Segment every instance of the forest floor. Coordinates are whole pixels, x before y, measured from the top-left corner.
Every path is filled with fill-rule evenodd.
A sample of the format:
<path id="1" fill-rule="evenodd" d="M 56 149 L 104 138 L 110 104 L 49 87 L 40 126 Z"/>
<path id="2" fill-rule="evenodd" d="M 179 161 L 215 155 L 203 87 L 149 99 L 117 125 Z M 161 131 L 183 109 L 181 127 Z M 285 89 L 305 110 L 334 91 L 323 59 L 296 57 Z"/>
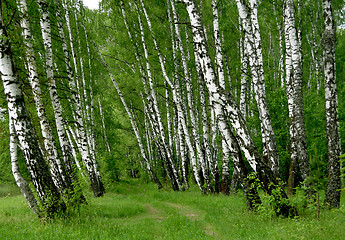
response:
<path id="1" fill-rule="evenodd" d="M 0 184 L 0 239 L 106 239 L 241 239 L 344 239 L 345 219 L 345 201 L 343 200 L 341 209 L 331 210 L 322 209 L 318 221 L 315 207 L 300 208 L 300 217 L 291 219 L 275 217 L 269 207 L 262 208 L 259 212 L 249 212 L 246 207 L 243 195 L 240 193 L 228 196 L 216 195 L 202 195 L 195 187 L 186 192 L 174 192 L 168 189 L 158 191 L 153 184 L 144 184 L 134 180 L 116 182 L 103 197 L 99 198 L 88 197 L 89 201 L 87 205 L 53 221 L 46 222 L 38 218 L 29 210 L 23 197 L 15 188 Z M 293 202 L 300 205 L 301 198 L 296 197 Z"/>

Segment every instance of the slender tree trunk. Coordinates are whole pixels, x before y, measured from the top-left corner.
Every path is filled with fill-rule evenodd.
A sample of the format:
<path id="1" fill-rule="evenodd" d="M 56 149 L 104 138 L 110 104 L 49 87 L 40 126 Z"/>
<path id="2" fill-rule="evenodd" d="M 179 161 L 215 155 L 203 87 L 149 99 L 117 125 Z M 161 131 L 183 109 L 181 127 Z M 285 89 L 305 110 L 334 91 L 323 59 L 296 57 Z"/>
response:
<path id="1" fill-rule="evenodd" d="M 250 7 L 246 4 L 244 0 L 236 0 L 243 27 L 245 32 L 246 44 L 245 48 L 248 53 L 252 76 L 252 80 L 255 94 L 255 98 L 259 112 L 259 115 L 261 126 L 263 149 L 263 157 L 268 163 L 277 177 L 280 177 L 279 159 L 275 136 L 273 129 L 266 96 L 265 85 L 261 39 L 260 31 L 259 27 L 257 9 L 257 0 L 249 0 Z"/>
<path id="2" fill-rule="evenodd" d="M 46 71 L 47 77 L 50 96 L 53 107 L 54 112 L 57 131 L 61 147 L 67 149 L 68 142 L 67 137 L 65 131 L 64 123 L 62 113 L 62 108 L 60 100 L 56 89 L 56 85 L 54 77 L 53 66 L 53 56 L 51 36 L 51 31 L 49 15 L 49 4 L 44 0 L 37 0 L 40 7 L 41 17 L 40 21 L 43 40 L 45 51 Z M 58 160 L 57 163 L 63 182 L 68 188 L 72 187 L 71 183 L 72 183 L 70 176 L 66 174 L 66 171 L 64 166 L 60 160 Z"/>
<path id="3" fill-rule="evenodd" d="M 278 65 L 279 69 L 280 83 L 281 88 L 283 88 L 285 85 L 285 79 L 284 60 L 283 41 L 283 34 L 284 28 L 283 30 L 283 25 L 284 19 L 281 23 L 278 19 L 278 17 L 280 14 L 277 9 L 276 4 L 277 4 L 275 0 L 273 2 L 273 8 L 276 22 L 278 31 L 279 33 L 279 63 Z"/>
<path id="4" fill-rule="evenodd" d="M 42 93 L 38 76 L 37 66 L 34 54 L 32 43 L 33 38 L 32 38 L 26 2 L 25 0 L 21 0 L 17 3 L 21 18 L 21 26 L 23 30 L 22 34 L 23 36 L 26 54 L 26 57 L 29 75 L 29 79 L 32 90 L 42 133 L 44 141 L 44 154 L 49 164 L 51 173 L 55 184 L 59 189 L 61 191 L 66 187 L 66 183 L 63 178 L 63 172 L 60 159 L 59 160 L 58 152 L 53 139 L 53 135 L 51 127 L 47 118 L 42 98 Z"/>
<path id="5" fill-rule="evenodd" d="M 100 178 L 99 173 L 95 165 L 96 163 L 94 158 L 93 160 L 89 150 L 89 143 L 86 135 L 85 126 L 83 120 L 82 104 L 81 97 L 79 91 L 79 79 L 78 62 L 74 44 L 73 43 L 74 40 L 71 28 L 69 10 L 66 0 L 64 0 L 63 5 L 65 11 L 65 15 L 66 23 L 69 34 L 70 42 L 70 46 L 72 54 L 74 66 L 75 81 L 71 77 L 69 83 L 72 90 L 73 98 L 75 101 L 75 105 L 71 107 L 75 108 L 75 117 L 76 127 L 78 134 L 77 144 L 80 151 L 83 162 L 88 172 L 91 183 L 91 187 L 93 191 L 94 195 L 98 197 L 104 195 L 104 188 L 103 183 Z"/>
<path id="6" fill-rule="evenodd" d="M 146 155 L 143 143 L 142 142 L 141 138 L 137 124 L 134 120 L 132 113 L 129 108 L 115 79 L 111 72 L 110 68 L 109 67 L 104 60 L 102 55 L 98 52 L 102 63 L 105 66 L 109 73 L 109 75 L 120 98 L 123 105 L 124 106 L 131 123 L 134 132 L 138 143 L 141 154 L 144 160 L 148 171 L 157 185 L 159 189 L 163 187 L 161 183 L 157 177 L 156 176 L 153 170 L 150 162 Z"/>
<path id="7" fill-rule="evenodd" d="M 39 211 L 37 201 L 28 183 L 22 176 L 19 169 L 18 160 L 17 148 L 18 144 L 18 140 L 16 135 L 14 126 L 11 118 L 9 119 L 10 141 L 10 150 L 11 160 L 12 172 L 16 183 L 20 190 L 24 196 L 30 208 L 35 214 L 39 214 Z"/>
<path id="8" fill-rule="evenodd" d="M 302 83 L 302 66 L 301 59 L 302 61 L 299 39 L 297 38 L 297 34 L 295 22 L 295 15 L 294 4 L 292 0 L 285 0 L 284 12 L 285 28 L 286 59 L 286 87 L 288 102 L 290 125 L 291 164 L 294 164 L 294 161 L 298 162 L 300 170 L 302 174 L 302 179 L 306 180 L 310 173 L 309 160 L 307 150 L 306 134 L 304 120 L 303 100 Z"/>
<path id="9" fill-rule="evenodd" d="M 216 67 L 218 74 L 218 79 L 220 87 L 222 87 L 225 91 L 225 78 L 224 71 L 223 58 L 219 28 L 219 21 L 217 4 L 217 0 L 212 0 L 213 20 L 214 35 L 216 51 Z M 230 179 L 229 164 L 230 150 L 224 139 L 222 139 L 223 158 L 222 167 L 222 193 L 226 195 L 228 195 L 230 191 Z"/>
<path id="10" fill-rule="evenodd" d="M 51 177 L 48 166 L 45 162 L 37 140 L 35 136 L 34 129 L 29 114 L 25 105 L 24 98 L 15 70 L 12 57 L 12 53 L 10 44 L 3 21 L 2 11 L 0 11 L 0 35 L 1 39 L 0 44 L 0 71 L 6 97 L 8 106 L 9 115 L 14 126 L 26 163 L 33 184 L 36 190 L 38 196 L 48 216 L 60 211 L 64 211 L 66 208 L 65 204 L 61 201 L 61 196 Z M 0 9 L 2 9 L 2 4 L 0 1 Z"/>
<path id="11" fill-rule="evenodd" d="M 327 168 L 328 170 L 328 179 L 326 193 L 325 203 L 329 205 L 329 207 L 335 208 L 339 208 L 341 192 L 339 191 L 341 187 L 339 155 L 341 154 L 339 142 L 338 115 L 337 90 L 335 66 L 336 33 L 336 30 L 333 17 L 332 6 L 332 0 L 323 0 L 322 4 L 325 29 L 323 37 L 323 59 L 324 63 L 325 85 L 326 131 L 327 138 L 328 160 Z"/>
<path id="12" fill-rule="evenodd" d="M 218 120 L 218 126 L 221 133 L 229 147 L 234 144 L 233 140 L 234 136 L 230 130 L 227 119 L 229 120 L 236 133 L 236 138 L 235 144 L 238 142 L 246 157 L 249 163 L 257 173 L 260 180 L 261 180 L 263 188 L 268 194 L 272 194 L 272 190 L 276 189 L 279 190 L 279 194 L 284 200 L 287 196 L 284 190 L 277 188 L 278 183 L 274 173 L 263 161 L 250 135 L 242 115 L 232 95 L 220 88 L 216 81 L 210 58 L 207 50 L 200 16 L 193 0 L 184 0 L 191 23 L 195 50 L 198 56 L 205 75 L 205 81 L 207 85 L 212 102 L 215 108 L 215 113 Z M 257 193 L 249 194 L 252 189 L 248 187 L 251 184 L 246 184 L 245 177 L 241 177 L 241 183 L 248 200 L 249 206 L 255 206 L 259 201 L 259 197 Z M 291 214 L 295 214 L 295 209 L 288 204 L 282 201 L 280 201 L 279 211 L 276 213 L 288 216 Z M 241 169 L 240 173 L 244 175 L 248 172 L 240 155 L 238 160 L 233 159 L 235 166 Z"/>
<path id="13" fill-rule="evenodd" d="M 101 103 L 100 98 L 98 98 L 98 102 L 100 114 L 102 122 L 102 127 L 104 139 L 107 151 L 110 153 L 111 152 L 109 144 L 108 139 L 106 132 L 105 122 L 104 117 L 103 111 Z"/>
<path id="14" fill-rule="evenodd" d="M 198 128 L 197 118 L 194 107 L 194 99 L 192 89 L 192 85 L 187 64 L 187 60 L 183 46 L 180 32 L 180 28 L 177 24 L 179 20 L 175 7 L 174 3 L 172 1 L 172 7 L 175 25 L 175 29 L 177 38 L 177 44 L 179 48 L 182 59 L 183 70 L 187 93 L 187 98 L 188 102 L 189 114 L 191 120 L 192 130 L 192 134 L 194 141 L 194 146 L 195 144 L 198 160 L 198 161 L 202 171 L 203 177 L 206 182 L 209 192 L 213 192 L 213 188 L 211 184 L 205 162 L 205 157 L 201 145 L 200 137 L 198 132 L 199 126 Z"/>
<path id="15" fill-rule="evenodd" d="M 246 45 L 245 41 L 247 41 L 245 37 L 244 36 L 243 28 L 242 27 L 241 18 L 239 18 L 240 27 L 240 32 L 242 35 L 240 39 L 240 46 L 241 68 L 241 80 L 240 101 L 240 109 L 242 114 L 245 120 L 247 117 L 247 103 L 249 99 L 247 95 L 248 95 L 248 83 L 247 79 L 248 73 L 248 60 L 249 62 L 248 55 L 248 51 L 244 49 L 244 45 L 245 47 Z"/>

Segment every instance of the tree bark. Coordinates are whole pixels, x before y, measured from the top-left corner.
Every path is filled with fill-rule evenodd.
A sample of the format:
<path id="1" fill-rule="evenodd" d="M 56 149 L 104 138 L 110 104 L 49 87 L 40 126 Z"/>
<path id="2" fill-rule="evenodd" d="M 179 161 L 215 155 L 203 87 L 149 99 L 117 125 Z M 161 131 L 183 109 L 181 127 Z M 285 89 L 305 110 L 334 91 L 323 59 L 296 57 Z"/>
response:
<path id="1" fill-rule="evenodd" d="M 35 136 L 34 129 L 25 104 L 23 95 L 13 62 L 12 53 L 10 43 L 3 21 L 2 11 L 0 11 L 0 71 L 6 97 L 8 106 L 9 115 L 14 126 L 26 163 L 33 184 L 36 190 L 38 196 L 47 215 L 50 217 L 57 212 L 65 211 L 66 207 L 64 203 L 61 200 L 60 194 L 51 177 L 48 166 L 45 162 L 37 140 Z M 2 9 L 1 3 L 0 1 L 0 9 Z"/>
<path id="2" fill-rule="evenodd" d="M 24 0 L 20 0 L 17 4 L 21 18 L 20 24 L 22 28 L 22 33 L 25 47 L 27 64 L 29 73 L 28 77 L 30 82 L 38 116 L 44 142 L 44 152 L 45 157 L 49 164 L 51 173 L 54 181 L 54 184 L 58 187 L 60 191 L 63 191 L 68 184 L 65 180 L 64 171 L 63 167 L 58 155 L 58 151 L 56 147 L 53 139 L 53 135 L 51 127 L 47 118 L 45 109 L 43 103 L 42 97 L 42 93 L 38 76 L 37 65 L 32 44 L 33 39 L 31 33 L 26 1 Z"/>
<path id="3" fill-rule="evenodd" d="M 77 56 L 73 42 L 73 36 L 71 28 L 70 19 L 69 9 L 67 4 L 67 0 L 64 0 L 63 5 L 65 12 L 66 23 L 69 34 L 70 45 L 73 59 L 74 67 L 74 75 L 75 79 L 69 79 L 69 84 L 72 90 L 73 98 L 75 102 L 74 106 L 71 106 L 75 109 L 74 114 L 76 124 L 76 129 L 78 134 L 77 145 L 79 150 L 81 154 L 82 160 L 88 172 L 89 178 L 91 182 L 91 187 L 95 196 L 98 197 L 104 195 L 104 188 L 103 183 L 100 178 L 98 170 L 95 165 L 96 164 L 95 159 L 93 159 L 89 150 L 89 143 L 86 134 L 85 126 L 83 120 L 83 115 L 82 104 L 79 85 L 80 78 L 78 68 L 78 63 Z"/>
<path id="4" fill-rule="evenodd" d="M 261 126 L 263 149 L 263 158 L 269 165 L 276 176 L 280 178 L 279 159 L 275 136 L 273 129 L 266 96 L 265 85 L 261 39 L 257 11 L 257 0 L 249 0 L 250 6 L 247 5 L 244 0 L 236 0 L 239 12 L 239 15 L 242 21 L 242 26 L 245 33 L 246 43 L 245 50 L 248 51 L 249 61 L 251 71 L 256 103 L 259 111 L 259 115 Z"/>
<path id="5" fill-rule="evenodd" d="M 126 111 L 129 118 L 138 143 L 141 154 L 144 160 L 148 171 L 157 185 L 159 189 L 163 187 L 160 181 L 156 176 L 149 161 L 145 152 L 144 146 L 141 138 L 137 124 L 134 120 L 132 113 L 129 108 L 118 85 L 109 67 L 104 60 L 102 55 L 98 52 L 102 64 L 105 66 L 109 73 L 109 75 L 117 92 Z"/>
<path id="6" fill-rule="evenodd" d="M 278 183 L 274 173 L 263 161 L 250 135 L 242 115 L 232 95 L 220 88 L 216 81 L 215 76 L 210 57 L 207 50 L 200 16 L 193 0 L 184 0 L 191 23 L 195 50 L 199 58 L 203 71 L 205 74 L 205 81 L 207 85 L 212 102 L 215 108 L 215 113 L 217 117 L 219 130 L 226 141 L 230 148 L 233 141 L 233 135 L 228 124 L 228 119 L 236 133 L 236 143 L 238 142 L 249 163 L 256 172 L 258 177 L 262 183 L 262 187 L 268 194 L 272 194 L 272 190 L 277 189 Z M 248 184 L 245 181 L 246 178 L 241 178 L 242 184 L 250 206 L 255 206 L 259 201 L 259 197 L 257 193 L 253 194 L 249 194 L 250 189 Z M 287 203 L 280 201 L 281 206 L 279 206 L 280 210 L 276 213 L 287 216 L 295 214 L 295 209 Z M 233 159 L 235 166 L 241 169 L 240 171 L 244 176 L 247 172 L 243 159 L 239 158 L 238 161 Z M 288 198 L 285 192 L 282 188 L 278 188 L 279 194 L 282 198 Z"/>
<path id="7" fill-rule="evenodd" d="M 18 140 L 16 135 L 14 126 L 11 118 L 9 119 L 10 141 L 10 149 L 11 161 L 12 171 L 15 181 L 21 192 L 24 196 L 30 208 L 34 213 L 39 215 L 39 211 L 37 201 L 28 183 L 22 176 L 19 169 L 18 160 L 17 148 L 18 144 Z"/>
<path id="8" fill-rule="evenodd" d="M 327 155 L 328 159 L 327 170 L 328 168 L 328 179 L 326 191 L 325 203 L 329 205 L 332 208 L 339 208 L 340 204 L 341 191 L 339 191 L 341 187 L 339 155 L 341 154 L 339 142 L 338 115 L 337 88 L 335 66 L 336 33 L 336 30 L 333 17 L 332 6 L 332 0 L 323 0 L 322 5 L 325 28 L 323 38 L 323 57 L 325 81 L 325 100 L 326 122 L 327 147 L 328 153 Z"/>
<path id="9" fill-rule="evenodd" d="M 300 170 L 302 174 L 302 179 L 305 180 L 309 177 L 310 172 L 309 161 L 307 150 L 307 146 L 305 126 L 304 119 L 302 83 L 302 58 L 300 48 L 300 40 L 297 36 L 297 32 L 295 22 L 295 15 L 294 4 L 292 0 L 285 0 L 284 12 L 285 28 L 286 59 L 285 61 L 286 69 L 286 86 L 290 123 L 291 162 L 295 161 L 298 162 Z"/>

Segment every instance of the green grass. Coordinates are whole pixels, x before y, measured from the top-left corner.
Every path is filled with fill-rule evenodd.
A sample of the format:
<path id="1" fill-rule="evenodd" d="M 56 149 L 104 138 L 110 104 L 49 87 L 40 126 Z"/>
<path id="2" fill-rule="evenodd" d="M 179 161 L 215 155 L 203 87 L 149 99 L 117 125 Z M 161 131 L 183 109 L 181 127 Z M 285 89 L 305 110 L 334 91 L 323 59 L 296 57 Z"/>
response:
<path id="1" fill-rule="evenodd" d="M 20 194 L 20 192 L 18 188 L 14 185 L 8 184 L 1 184 L 0 182 L 0 199 L 1 197 L 10 196 L 15 196 Z"/>
<path id="2" fill-rule="evenodd" d="M 247 211 L 242 193 L 235 196 L 209 196 L 203 195 L 195 188 L 187 192 L 175 192 L 168 190 L 158 191 L 153 184 L 142 184 L 136 181 L 123 181 L 114 185 L 113 189 L 109 189 L 107 194 L 100 198 L 89 198 L 89 204 L 81 208 L 79 212 L 71 212 L 66 216 L 50 222 L 44 222 L 31 213 L 24 199 L 21 195 L 14 196 L 5 194 L 5 197 L 0 198 L 0 239 L 141 239 L 273 239 L 344 239 L 345 220 L 345 212 L 344 208 L 337 210 L 322 210 L 320 220 L 316 220 L 316 211 L 312 209 L 305 209 L 299 218 L 291 219 L 272 217 L 264 212 L 260 214 Z"/>

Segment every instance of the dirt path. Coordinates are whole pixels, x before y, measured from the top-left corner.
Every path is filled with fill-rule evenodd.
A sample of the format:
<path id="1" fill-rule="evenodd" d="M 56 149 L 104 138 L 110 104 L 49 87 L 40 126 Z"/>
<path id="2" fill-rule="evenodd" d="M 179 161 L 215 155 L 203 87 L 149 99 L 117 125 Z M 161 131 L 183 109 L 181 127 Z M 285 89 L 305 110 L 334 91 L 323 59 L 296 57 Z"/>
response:
<path id="1" fill-rule="evenodd" d="M 219 234 L 214 226 L 210 224 L 205 222 L 205 213 L 201 212 L 200 211 L 200 210 L 197 211 L 188 207 L 184 206 L 175 203 L 167 202 L 163 202 L 169 206 L 174 208 L 177 209 L 180 214 L 185 216 L 189 218 L 192 221 L 204 221 L 204 225 L 203 229 L 206 235 L 216 237 L 214 238 L 221 239 L 220 235 Z"/>
<path id="2" fill-rule="evenodd" d="M 162 217 L 159 210 L 155 208 L 154 208 L 149 204 L 145 204 L 145 206 L 147 210 L 147 212 L 151 217 L 159 222 L 162 222 L 164 219 L 163 215 Z"/>

